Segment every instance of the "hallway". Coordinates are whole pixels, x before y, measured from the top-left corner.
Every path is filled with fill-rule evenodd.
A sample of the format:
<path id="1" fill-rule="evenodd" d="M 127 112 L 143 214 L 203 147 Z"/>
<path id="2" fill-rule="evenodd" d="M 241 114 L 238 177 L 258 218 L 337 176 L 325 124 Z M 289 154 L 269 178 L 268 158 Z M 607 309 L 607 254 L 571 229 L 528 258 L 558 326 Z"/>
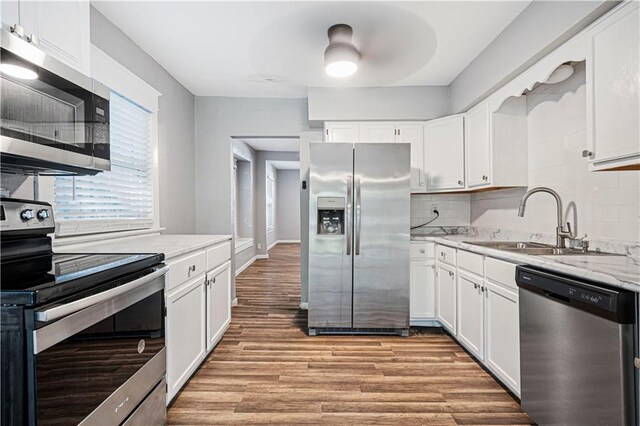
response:
<path id="1" fill-rule="evenodd" d="M 269 253 L 269 259 L 257 261 L 237 278 L 238 306 L 233 308 L 231 325 L 221 342 L 175 400 L 168 413 L 169 424 L 399 424 L 407 425 L 422 424 L 529 424 L 529 419 L 520 409 L 519 404 L 485 371 L 446 335 L 414 335 L 410 337 L 328 336 L 308 337 L 305 332 L 306 312 L 299 309 L 299 244 L 278 244 Z"/>

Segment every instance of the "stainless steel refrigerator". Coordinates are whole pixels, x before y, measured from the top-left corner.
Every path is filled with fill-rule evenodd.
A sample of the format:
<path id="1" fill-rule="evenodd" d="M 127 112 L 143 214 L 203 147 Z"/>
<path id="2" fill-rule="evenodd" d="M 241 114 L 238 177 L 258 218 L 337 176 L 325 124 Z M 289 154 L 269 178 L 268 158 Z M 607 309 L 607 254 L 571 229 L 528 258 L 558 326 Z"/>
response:
<path id="1" fill-rule="evenodd" d="M 410 145 L 398 143 L 311 143 L 310 148 L 309 293 L 308 320 L 309 334 L 332 333 L 395 333 L 407 335 L 409 326 L 409 257 L 410 235 Z"/>

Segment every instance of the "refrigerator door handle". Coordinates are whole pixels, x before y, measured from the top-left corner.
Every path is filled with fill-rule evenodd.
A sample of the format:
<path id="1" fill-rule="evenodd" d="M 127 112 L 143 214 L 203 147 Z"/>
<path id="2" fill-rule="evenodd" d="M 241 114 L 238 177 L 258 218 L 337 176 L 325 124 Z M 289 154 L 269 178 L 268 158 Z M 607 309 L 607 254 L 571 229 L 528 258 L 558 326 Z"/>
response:
<path id="1" fill-rule="evenodd" d="M 346 182 L 347 186 L 347 197 L 345 217 L 346 233 L 346 255 L 349 256 L 351 255 L 352 235 L 352 219 L 351 221 L 352 213 L 352 203 L 353 205 L 352 197 L 352 185 L 353 187 L 352 177 L 348 177 Z"/>
<path id="2" fill-rule="evenodd" d="M 355 193 L 356 191 L 355 219 L 356 223 L 355 224 L 355 255 L 360 255 L 360 251 L 361 217 L 361 186 L 360 177 L 356 178 Z"/>

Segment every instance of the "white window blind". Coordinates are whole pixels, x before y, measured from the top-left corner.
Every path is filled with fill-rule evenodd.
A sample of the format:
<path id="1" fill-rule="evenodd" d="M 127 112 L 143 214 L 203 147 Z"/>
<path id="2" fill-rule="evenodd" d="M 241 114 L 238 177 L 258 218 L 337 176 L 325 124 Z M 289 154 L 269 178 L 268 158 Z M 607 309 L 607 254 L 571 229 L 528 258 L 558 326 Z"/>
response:
<path id="1" fill-rule="evenodd" d="M 81 234 L 122 230 L 148 228 L 153 226 L 153 205 L 152 134 L 152 113 L 113 91 L 110 98 L 110 142 L 111 170 L 100 173 L 94 176 L 60 177 L 55 178 L 55 214 L 59 224 L 58 235 Z"/>

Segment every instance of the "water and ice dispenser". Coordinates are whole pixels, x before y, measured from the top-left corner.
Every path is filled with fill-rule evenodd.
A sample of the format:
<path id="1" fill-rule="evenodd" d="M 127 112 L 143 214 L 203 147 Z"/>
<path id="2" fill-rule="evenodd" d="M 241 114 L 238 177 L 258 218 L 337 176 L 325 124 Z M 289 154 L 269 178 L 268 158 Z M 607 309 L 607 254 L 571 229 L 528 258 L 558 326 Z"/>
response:
<path id="1" fill-rule="evenodd" d="M 320 235 L 343 235 L 345 230 L 345 197 L 317 197 L 317 233 Z"/>

